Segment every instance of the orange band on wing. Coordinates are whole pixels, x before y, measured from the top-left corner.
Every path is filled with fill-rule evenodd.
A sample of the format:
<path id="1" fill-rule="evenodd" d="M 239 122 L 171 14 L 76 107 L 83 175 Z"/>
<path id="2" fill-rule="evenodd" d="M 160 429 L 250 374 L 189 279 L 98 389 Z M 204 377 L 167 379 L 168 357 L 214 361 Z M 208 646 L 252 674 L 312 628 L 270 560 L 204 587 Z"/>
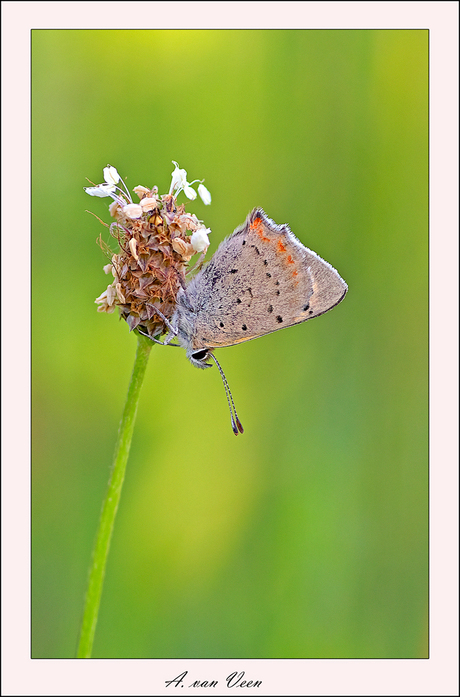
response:
<path id="1" fill-rule="evenodd" d="M 260 217 L 257 217 L 250 226 L 250 229 L 254 230 L 261 240 L 264 241 L 270 242 L 272 240 L 268 237 L 264 237 L 264 230 L 262 221 Z"/>
<path id="2" fill-rule="evenodd" d="M 278 252 L 283 253 L 287 252 L 285 247 L 281 241 L 282 240 L 278 240 L 277 246 Z"/>

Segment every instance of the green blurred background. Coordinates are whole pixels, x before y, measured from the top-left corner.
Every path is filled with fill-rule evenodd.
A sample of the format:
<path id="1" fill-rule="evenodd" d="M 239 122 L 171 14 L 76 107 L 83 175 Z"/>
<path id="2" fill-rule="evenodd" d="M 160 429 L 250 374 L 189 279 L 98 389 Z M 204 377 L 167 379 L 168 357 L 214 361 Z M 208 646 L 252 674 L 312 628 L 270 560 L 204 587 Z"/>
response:
<path id="1" fill-rule="evenodd" d="M 335 266 L 349 285 L 349 294 L 335 310 L 313 321 L 219 352 L 246 434 L 234 438 L 219 372 L 194 370 L 184 352 L 156 346 L 150 359 L 110 553 L 93 657 L 286 658 L 427 657 L 428 577 L 427 565 L 428 127 L 428 31 L 415 30 L 32 31 L 33 292 L 32 649 L 33 657 L 72 657 L 75 653 L 92 547 L 135 351 L 136 339 L 114 315 L 97 314 L 94 300 L 108 284 L 96 238 L 107 231 L 85 208 L 109 222 L 108 199 L 92 199 L 83 192 L 87 177 L 98 184 L 106 163 L 116 166 L 131 188 L 139 184 L 168 191 L 174 159 L 194 178 L 204 178 L 214 200 L 209 208 L 197 200 L 186 205 L 213 230 L 208 257 L 254 206 L 261 206 L 278 223 L 288 223 L 301 241 Z"/>

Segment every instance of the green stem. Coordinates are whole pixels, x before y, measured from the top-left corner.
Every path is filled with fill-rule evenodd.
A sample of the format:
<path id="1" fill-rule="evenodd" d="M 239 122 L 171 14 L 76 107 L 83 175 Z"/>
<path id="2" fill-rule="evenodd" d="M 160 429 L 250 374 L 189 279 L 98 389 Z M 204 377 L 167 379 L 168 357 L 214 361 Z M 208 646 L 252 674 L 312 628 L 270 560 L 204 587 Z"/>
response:
<path id="1" fill-rule="evenodd" d="M 149 356 L 153 343 L 139 334 L 135 361 L 124 409 L 118 432 L 118 437 L 114 457 L 114 462 L 105 499 L 103 503 L 90 571 L 84 611 L 77 654 L 77 658 L 90 658 L 91 654 L 98 615 L 107 559 L 115 519 L 120 498 L 134 427 L 141 388 Z"/>

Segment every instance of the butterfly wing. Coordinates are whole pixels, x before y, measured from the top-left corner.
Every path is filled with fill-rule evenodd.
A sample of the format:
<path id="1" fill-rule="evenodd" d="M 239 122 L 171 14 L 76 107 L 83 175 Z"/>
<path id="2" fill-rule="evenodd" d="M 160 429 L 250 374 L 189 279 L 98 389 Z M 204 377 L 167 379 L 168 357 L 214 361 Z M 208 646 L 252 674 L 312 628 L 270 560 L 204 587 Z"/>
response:
<path id="1" fill-rule="evenodd" d="M 300 323 L 324 313 L 340 302 L 347 292 L 347 286 L 335 269 L 299 241 L 286 225 L 279 226 L 269 219 L 261 208 L 256 208 L 248 216 L 244 224 L 235 230 L 233 234 L 222 242 L 209 263 L 188 285 L 187 294 L 194 313 L 194 325 L 190 343 L 193 349 L 231 346 Z"/>

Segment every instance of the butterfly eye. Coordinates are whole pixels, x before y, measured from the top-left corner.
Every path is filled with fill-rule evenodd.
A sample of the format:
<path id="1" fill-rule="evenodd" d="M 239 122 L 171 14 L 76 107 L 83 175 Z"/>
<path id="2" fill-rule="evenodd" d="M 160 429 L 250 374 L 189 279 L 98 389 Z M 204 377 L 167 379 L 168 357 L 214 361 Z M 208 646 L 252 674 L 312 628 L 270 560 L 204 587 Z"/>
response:
<path id="1" fill-rule="evenodd" d="M 201 361 L 205 359 L 207 357 L 208 353 L 207 349 L 203 349 L 192 353 L 192 358 L 196 360 Z"/>

